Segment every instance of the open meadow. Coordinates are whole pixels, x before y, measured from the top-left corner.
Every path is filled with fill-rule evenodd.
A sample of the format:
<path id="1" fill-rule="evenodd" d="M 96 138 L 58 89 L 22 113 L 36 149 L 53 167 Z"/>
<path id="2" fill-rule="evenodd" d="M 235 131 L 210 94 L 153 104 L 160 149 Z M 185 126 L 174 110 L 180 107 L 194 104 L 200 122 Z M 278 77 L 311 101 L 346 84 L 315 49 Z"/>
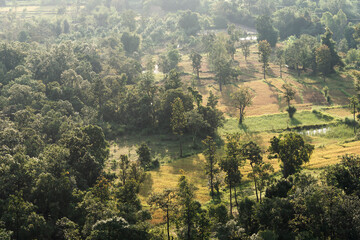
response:
<path id="1" fill-rule="evenodd" d="M 214 77 L 214 73 L 209 70 L 207 56 L 203 54 L 203 61 L 199 80 L 195 79 L 190 60 L 188 55 L 182 55 L 182 60 L 179 65 L 182 72 L 182 81 L 185 87 L 193 86 L 202 94 L 205 105 L 211 90 L 219 99 L 218 107 L 225 115 L 224 126 L 217 131 L 220 138 L 218 148 L 218 159 L 223 155 L 223 145 L 226 135 L 238 132 L 242 133 L 244 139 L 255 141 L 260 145 L 264 153 L 265 162 L 273 164 L 276 176 L 281 168 L 277 159 L 267 160 L 267 149 L 271 138 L 289 130 L 297 131 L 303 135 L 307 141 L 316 146 L 309 163 L 305 164 L 304 171 L 317 176 L 324 167 L 338 163 L 343 154 L 360 154 L 360 141 L 355 140 L 352 128 L 343 124 L 344 120 L 352 116 L 347 106 L 349 102 L 348 98 L 354 93 L 352 75 L 345 73 L 332 75 L 324 80 L 319 77 L 315 77 L 309 72 L 303 72 L 298 77 L 296 72 L 283 67 L 283 78 L 279 77 L 279 67 L 271 62 L 267 72 L 267 78 L 263 79 L 257 52 L 257 44 L 252 43 L 250 57 L 245 61 L 239 48 L 235 55 L 235 60 L 241 72 L 237 82 L 225 85 L 221 93 Z M 208 182 L 204 169 L 205 159 L 201 153 L 201 143 L 198 143 L 198 147 L 194 148 L 189 137 L 184 146 L 185 158 L 178 158 L 178 144 L 177 137 L 166 134 L 162 135 L 144 135 L 120 137 L 111 145 L 111 161 L 118 161 L 120 154 L 129 154 L 135 161 L 137 144 L 141 142 L 147 143 L 152 150 L 153 155 L 160 159 L 161 165 L 159 169 L 150 172 L 140 192 L 142 202 L 146 206 L 146 200 L 151 192 L 159 192 L 165 188 L 176 188 L 180 175 L 185 174 L 196 187 L 196 197 L 203 205 L 210 201 Z M 247 108 L 245 120 L 242 125 L 238 125 L 238 113 L 231 103 L 231 94 L 237 90 L 240 85 L 247 85 L 253 92 L 255 97 L 251 106 Z M 284 100 L 282 87 L 283 83 L 290 83 L 296 90 L 296 95 L 293 103 L 298 110 L 293 119 L 289 119 Z M 247 162 L 240 170 L 245 181 L 240 192 L 254 199 L 255 197 L 253 184 L 247 176 L 251 169 Z M 160 210 L 153 214 L 153 223 L 161 223 L 163 215 Z M 323 92 L 325 85 L 329 88 L 331 103 L 327 102 Z M 158 73 L 156 78 L 159 82 L 164 75 Z M 223 201 L 227 202 L 227 192 L 224 192 Z"/>

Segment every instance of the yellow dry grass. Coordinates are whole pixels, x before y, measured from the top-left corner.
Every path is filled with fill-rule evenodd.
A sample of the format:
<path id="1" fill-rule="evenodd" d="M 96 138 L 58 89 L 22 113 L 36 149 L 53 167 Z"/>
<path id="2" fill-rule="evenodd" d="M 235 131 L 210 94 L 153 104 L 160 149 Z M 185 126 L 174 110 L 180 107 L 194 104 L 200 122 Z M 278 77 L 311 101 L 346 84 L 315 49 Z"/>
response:
<path id="1" fill-rule="evenodd" d="M 354 142 L 347 143 L 341 144 L 339 143 L 322 146 L 316 148 L 312 156 L 310 162 L 305 166 L 308 168 L 321 168 L 338 163 L 340 162 L 340 161 L 339 157 L 346 154 L 359 154 L 360 156 L 360 141 L 356 141 Z"/>
<path id="2" fill-rule="evenodd" d="M 347 108 L 333 108 L 329 109 L 323 110 L 324 112 L 335 116 L 340 118 L 344 118 L 346 117 L 351 118 L 352 116 L 352 114 L 351 114 L 349 109 Z"/>

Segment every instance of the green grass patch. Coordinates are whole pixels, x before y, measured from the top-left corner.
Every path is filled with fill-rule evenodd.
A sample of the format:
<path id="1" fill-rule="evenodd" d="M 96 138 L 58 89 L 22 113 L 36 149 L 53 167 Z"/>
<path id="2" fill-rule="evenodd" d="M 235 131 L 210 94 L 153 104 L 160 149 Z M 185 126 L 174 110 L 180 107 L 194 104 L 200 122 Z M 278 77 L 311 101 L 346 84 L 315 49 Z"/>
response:
<path id="1" fill-rule="evenodd" d="M 327 138 L 344 139 L 352 138 L 354 136 L 354 132 L 353 128 L 348 126 L 344 124 L 338 124 L 340 125 L 335 125 L 331 127 L 330 128 L 324 136 Z"/>
<path id="2" fill-rule="evenodd" d="M 223 135 L 227 133 L 233 133 L 241 131 L 246 132 L 252 132 L 273 131 L 284 130 L 288 128 L 301 127 L 309 126 L 324 125 L 329 124 L 334 122 L 334 118 L 330 116 L 322 114 L 319 114 L 319 112 L 303 111 L 296 113 L 293 119 L 289 119 L 288 114 L 286 113 L 258 116 L 245 118 L 244 125 L 238 125 L 238 119 L 234 118 L 230 118 L 225 122 L 224 127 L 219 130 L 219 134 Z"/>

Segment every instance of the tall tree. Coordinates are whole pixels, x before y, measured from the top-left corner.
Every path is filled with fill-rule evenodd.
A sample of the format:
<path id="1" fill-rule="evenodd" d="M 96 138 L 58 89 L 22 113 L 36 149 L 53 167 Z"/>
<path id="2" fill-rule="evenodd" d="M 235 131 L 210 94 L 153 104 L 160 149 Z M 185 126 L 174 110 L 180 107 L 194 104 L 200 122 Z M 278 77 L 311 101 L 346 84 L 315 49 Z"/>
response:
<path id="1" fill-rule="evenodd" d="M 225 180 L 229 188 L 230 194 L 230 215 L 233 216 L 232 211 L 232 190 L 234 187 L 235 203 L 238 210 L 238 205 L 236 188 L 240 182 L 242 177 L 239 168 L 243 164 L 244 160 L 241 154 L 240 136 L 239 134 L 227 135 L 227 141 L 225 149 L 225 157 L 221 160 L 220 165 L 221 169 L 225 172 L 226 176 Z"/>
<path id="2" fill-rule="evenodd" d="M 192 67 L 194 72 L 196 72 L 197 78 L 197 79 L 201 78 L 199 76 L 199 74 L 201 67 L 202 56 L 198 53 L 194 51 L 192 51 L 190 55 L 190 58 L 192 62 Z"/>
<path id="3" fill-rule="evenodd" d="M 159 67 L 163 73 L 169 73 L 172 69 L 176 69 L 178 66 L 179 61 L 180 63 L 181 57 L 181 56 L 179 52 L 176 48 L 171 48 L 165 53 L 160 56 L 159 61 Z"/>
<path id="4" fill-rule="evenodd" d="M 269 186 L 272 182 L 272 175 L 271 175 L 274 171 L 274 169 L 271 163 L 265 163 L 263 162 L 259 164 L 254 166 L 254 170 L 253 173 L 257 180 L 257 187 L 259 192 L 259 196 L 260 204 L 262 201 L 262 194 L 265 188 Z"/>
<path id="5" fill-rule="evenodd" d="M 182 28 L 187 35 L 196 35 L 197 33 L 201 28 L 199 22 L 197 13 L 192 12 L 189 10 L 187 11 L 182 13 L 182 14 L 180 17 L 178 24 L 180 28 Z"/>
<path id="6" fill-rule="evenodd" d="M 247 59 L 250 55 L 250 50 L 251 42 L 248 40 L 244 40 L 240 42 L 240 45 L 243 55 L 245 59 L 246 62 L 247 60 Z"/>
<path id="7" fill-rule="evenodd" d="M 354 80 L 354 85 L 358 99 L 360 98 L 360 71 L 353 71 L 352 74 L 353 72 Z"/>
<path id="8" fill-rule="evenodd" d="M 179 180 L 178 187 L 178 202 L 179 206 L 180 220 L 184 223 L 186 230 L 186 239 L 188 240 L 192 239 L 192 229 L 196 215 L 196 211 L 197 205 L 195 201 L 195 188 L 193 184 L 189 183 L 186 177 L 185 176 L 181 176 Z"/>
<path id="9" fill-rule="evenodd" d="M 217 161 L 216 154 L 216 144 L 213 139 L 213 138 L 208 136 L 204 141 L 203 139 L 203 144 L 205 145 L 204 156 L 205 154 L 206 162 L 205 167 L 206 173 L 210 179 L 210 188 L 211 192 L 210 194 L 214 200 L 215 195 L 214 190 L 214 179 L 215 175 L 218 171 L 217 167 L 216 166 Z"/>
<path id="10" fill-rule="evenodd" d="M 186 120 L 187 124 L 186 128 L 192 133 L 193 143 L 193 147 L 196 148 L 197 146 L 196 140 L 198 136 L 208 128 L 211 127 L 207 121 L 206 121 L 201 113 L 199 113 L 199 110 L 197 110 L 193 109 L 193 110 L 186 112 Z"/>
<path id="11" fill-rule="evenodd" d="M 288 176 L 300 171 L 301 169 L 301 164 L 309 162 L 312 153 L 314 149 L 313 145 L 306 143 L 302 136 L 293 132 L 289 132 L 291 133 L 282 134 L 278 137 L 274 136 L 270 141 L 271 145 L 269 148 L 270 155 L 269 157 L 273 158 L 277 158 L 281 160 L 281 169 L 284 178 L 287 178 Z"/>
<path id="12" fill-rule="evenodd" d="M 213 42 L 210 47 L 208 56 L 209 64 L 211 68 L 215 73 L 215 78 L 219 85 L 220 91 L 222 91 L 222 86 L 228 82 L 232 77 L 233 75 L 232 62 L 231 57 L 230 57 L 226 48 L 226 43 L 228 40 L 227 36 L 219 35 Z"/>
<path id="13" fill-rule="evenodd" d="M 358 23 L 354 28 L 353 38 L 354 38 L 357 44 L 360 44 L 360 23 Z"/>
<path id="14" fill-rule="evenodd" d="M 231 60 L 221 59 L 217 62 L 217 64 L 215 68 L 215 73 L 216 71 L 215 77 L 219 85 L 219 90 L 222 91 L 222 86 L 229 82 L 229 81 L 233 76 L 232 61 Z"/>
<path id="15" fill-rule="evenodd" d="M 276 53 L 276 60 L 279 66 L 280 70 L 280 78 L 282 78 L 282 67 L 284 63 L 284 50 L 281 48 L 277 48 Z"/>
<path id="16" fill-rule="evenodd" d="M 289 84 L 283 84 L 282 87 L 284 90 L 283 95 L 288 106 L 287 110 L 290 118 L 292 118 L 296 111 L 296 108 L 290 105 L 290 101 L 294 99 L 295 98 L 296 90 Z"/>
<path id="17" fill-rule="evenodd" d="M 155 206 L 165 212 L 167 213 L 164 217 L 166 221 L 167 228 L 167 232 L 168 240 L 170 240 L 170 216 L 171 212 L 175 210 L 175 200 L 177 196 L 175 190 L 171 189 L 166 189 L 161 192 L 156 194 L 157 193 L 152 194 L 149 198 L 148 200 L 148 204 L 152 206 Z"/>
<path id="18" fill-rule="evenodd" d="M 134 53 L 134 52 L 138 51 L 140 44 L 140 38 L 138 35 L 127 32 L 125 32 L 122 34 L 121 41 L 122 43 L 125 51 L 130 54 Z"/>
<path id="19" fill-rule="evenodd" d="M 233 103 L 234 106 L 239 109 L 239 124 L 242 124 L 245 114 L 245 108 L 251 105 L 252 104 L 252 100 L 254 97 L 249 87 L 241 86 L 239 90 L 232 94 L 231 96 Z"/>
<path id="20" fill-rule="evenodd" d="M 136 152 L 138 156 L 138 160 L 140 164 L 141 167 L 146 170 L 150 165 L 151 163 L 151 151 L 147 144 L 146 143 L 142 143 L 136 151 Z"/>
<path id="21" fill-rule="evenodd" d="M 268 67 L 269 59 L 270 61 L 271 48 L 270 44 L 265 40 L 258 42 L 259 56 L 259 62 L 261 62 L 263 66 L 262 65 L 263 71 L 264 79 L 266 79 L 266 68 Z"/>
<path id="22" fill-rule="evenodd" d="M 259 202 L 258 187 L 258 181 L 257 177 L 256 170 L 263 162 L 263 160 L 261 154 L 261 150 L 259 146 L 255 143 L 251 141 L 247 143 L 245 143 L 242 147 L 242 153 L 245 158 L 246 159 L 250 161 L 250 165 L 252 169 L 252 173 L 248 175 L 253 178 L 255 186 L 255 190 L 257 202 Z"/>
<path id="23" fill-rule="evenodd" d="M 354 121 L 353 126 L 354 124 L 354 134 L 356 134 L 356 113 L 358 112 L 359 106 L 359 101 L 358 99 L 355 95 L 353 96 L 349 99 L 350 101 L 350 106 L 349 104 L 351 111 L 351 112 L 353 115 Z"/>
<path id="24" fill-rule="evenodd" d="M 119 165 L 120 169 L 120 173 L 119 177 L 121 181 L 123 186 L 125 185 L 128 178 L 129 171 L 130 165 L 130 160 L 129 160 L 127 155 L 120 155 L 120 161 Z"/>
<path id="25" fill-rule="evenodd" d="M 329 48 L 325 45 L 321 45 L 320 47 L 316 49 L 316 62 L 318 70 L 322 73 L 324 81 L 325 83 L 325 77 L 332 71 L 331 66 L 331 53 Z"/>
<path id="26" fill-rule="evenodd" d="M 326 28 L 326 32 L 321 37 L 321 42 L 322 44 L 327 46 L 330 52 L 331 58 L 331 62 L 330 67 L 331 71 L 334 71 L 334 67 L 337 65 L 341 67 L 345 66 L 340 57 L 336 51 L 335 44 L 336 44 L 334 40 L 332 38 L 333 33 L 331 32 L 329 28 Z"/>
<path id="27" fill-rule="evenodd" d="M 179 98 L 176 98 L 172 104 L 171 124 L 172 129 L 173 133 L 180 136 L 180 141 L 179 139 L 180 145 L 180 157 L 182 157 L 182 144 L 181 137 L 186 126 L 186 119 L 185 112 L 182 100 L 178 97 Z"/>
<path id="28" fill-rule="evenodd" d="M 262 41 L 266 40 L 271 46 L 271 47 L 275 47 L 278 40 L 278 33 L 275 29 L 272 24 L 272 20 L 271 20 L 270 16 L 263 15 L 263 16 L 258 17 L 258 19 L 256 21 L 256 27 L 258 34 L 258 39 L 259 43 Z"/>

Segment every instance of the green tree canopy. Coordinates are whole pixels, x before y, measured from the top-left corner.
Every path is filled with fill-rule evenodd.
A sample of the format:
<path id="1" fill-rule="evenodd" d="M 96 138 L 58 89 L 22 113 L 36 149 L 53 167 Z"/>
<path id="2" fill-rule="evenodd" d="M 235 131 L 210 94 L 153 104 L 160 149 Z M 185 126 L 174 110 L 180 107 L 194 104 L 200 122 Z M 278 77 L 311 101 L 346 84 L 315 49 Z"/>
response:
<path id="1" fill-rule="evenodd" d="M 273 157 L 279 158 L 281 162 L 281 170 L 283 174 L 284 178 L 286 178 L 291 175 L 301 170 L 301 166 L 305 163 L 309 162 L 312 153 L 314 149 L 313 145 L 306 143 L 302 136 L 293 132 L 289 132 L 291 133 L 282 134 L 278 137 L 274 137 L 270 140 L 271 146 L 268 148 L 272 158 Z"/>

